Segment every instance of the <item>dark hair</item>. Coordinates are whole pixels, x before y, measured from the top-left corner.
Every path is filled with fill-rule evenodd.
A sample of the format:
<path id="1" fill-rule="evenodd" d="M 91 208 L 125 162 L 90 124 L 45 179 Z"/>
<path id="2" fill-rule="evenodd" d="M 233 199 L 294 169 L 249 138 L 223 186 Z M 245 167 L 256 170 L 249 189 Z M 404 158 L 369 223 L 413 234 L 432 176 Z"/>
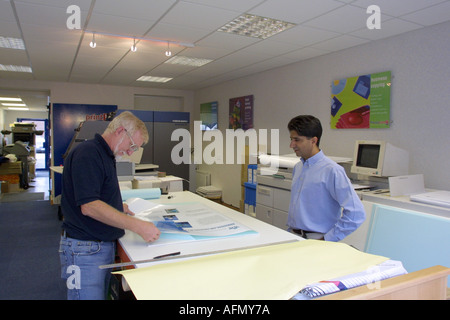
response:
<path id="1" fill-rule="evenodd" d="M 319 145 L 322 133 L 322 127 L 319 119 L 311 115 L 300 115 L 290 120 L 287 127 L 288 127 L 289 131 L 295 130 L 300 136 L 304 136 L 309 138 L 318 137 L 317 146 Z"/>

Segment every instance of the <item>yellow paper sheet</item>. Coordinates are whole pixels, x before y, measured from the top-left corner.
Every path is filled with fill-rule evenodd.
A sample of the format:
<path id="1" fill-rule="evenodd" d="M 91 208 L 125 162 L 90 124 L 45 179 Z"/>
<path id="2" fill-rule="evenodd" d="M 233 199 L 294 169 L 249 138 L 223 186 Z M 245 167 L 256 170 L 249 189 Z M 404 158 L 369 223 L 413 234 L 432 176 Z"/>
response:
<path id="1" fill-rule="evenodd" d="M 363 253 L 345 244 L 313 240 L 305 240 L 296 242 L 231 252 L 176 262 L 135 269 L 116 272 L 123 275 L 137 299 L 187 299 L 191 300 L 202 299 L 208 300 L 241 299 L 289 299 L 297 293 L 308 284 L 362 271 L 389 259 L 384 257 Z"/>

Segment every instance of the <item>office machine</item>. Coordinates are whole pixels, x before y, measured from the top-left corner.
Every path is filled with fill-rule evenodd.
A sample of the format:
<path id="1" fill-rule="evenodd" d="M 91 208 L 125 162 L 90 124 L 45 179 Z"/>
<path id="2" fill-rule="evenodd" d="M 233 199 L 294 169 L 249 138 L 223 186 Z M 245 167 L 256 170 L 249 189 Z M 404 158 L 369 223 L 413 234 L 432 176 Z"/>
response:
<path id="1" fill-rule="evenodd" d="M 74 147 L 86 140 L 93 139 L 96 133 L 101 134 L 104 132 L 110 122 L 101 120 L 99 121 L 84 121 L 80 122 L 79 126 L 75 129 L 75 133 L 68 147 L 66 152 L 63 157 L 64 159 Z M 132 180 L 135 173 L 135 163 L 131 161 L 117 161 L 116 164 L 117 173 L 119 181 L 125 181 Z"/>
<path id="2" fill-rule="evenodd" d="M 30 147 L 26 144 L 20 141 L 16 141 L 14 144 L 10 144 L 3 147 L 3 154 L 5 155 L 10 154 L 14 154 L 17 158 L 22 164 L 22 173 L 20 179 L 20 187 L 27 190 L 29 186 L 28 181 L 29 166 L 28 161 L 28 157 L 30 154 Z"/>
<path id="3" fill-rule="evenodd" d="M 91 139 L 93 139 L 96 133 L 101 134 L 103 133 L 110 122 L 101 120 L 99 121 L 81 121 L 76 129 L 74 129 L 75 133 L 66 151 L 63 156 L 64 159 L 73 148 L 82 142 Z"/>
<path id="4" fill-rule="evenodd" d="M 116 164 L 116 169 L 119 182 L 120 181 L 129 181 L 133 180 L 135 173 L 135 163 L 131 161 L 117 161 Z"/>
<path id="5" fill-rule="evenodd" d="M 355 144 L 353 162 L 351 168 L 351 172 L 354 173 L 377 177 L 383 177 L 407 175 L 409 170 L 409 152 L 403 149 L 396 147 L 385 141 L 378 141 L 374 140 L 370 141 L 366 140 L 357 140 Z"/>

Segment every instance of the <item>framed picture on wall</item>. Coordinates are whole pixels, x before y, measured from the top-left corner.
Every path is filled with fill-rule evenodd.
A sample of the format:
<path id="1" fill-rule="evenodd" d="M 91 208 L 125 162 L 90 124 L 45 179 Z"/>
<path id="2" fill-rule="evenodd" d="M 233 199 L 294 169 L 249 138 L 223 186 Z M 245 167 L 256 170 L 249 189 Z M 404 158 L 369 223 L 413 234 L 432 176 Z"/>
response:
<path id="1" fill-rule="evenodd" d="M 214 102 L 210 102 L 201 104 L 200 107 L 200 111 L 201 129 L 202 131 L 218 129 L 218 103 L 219 102 L 215 101 Z"/>
<path id="2" fill-rule="evenodd" d="M 241 129 L 245 130 L 253 128 L 253 117 L 254 97 L 253 95 L 244 96 L 235 98 L 229 99 L 229 129 Z"/>
<path id="3" fill-rule="evenodd" d="M 350 129 L 373 128 L 389 128 L 390 124 L 390 101 L 391 79 L 391 71 L 365 75 L 342 79 L 333 81 L 331 88 L 331 129 Z"/>

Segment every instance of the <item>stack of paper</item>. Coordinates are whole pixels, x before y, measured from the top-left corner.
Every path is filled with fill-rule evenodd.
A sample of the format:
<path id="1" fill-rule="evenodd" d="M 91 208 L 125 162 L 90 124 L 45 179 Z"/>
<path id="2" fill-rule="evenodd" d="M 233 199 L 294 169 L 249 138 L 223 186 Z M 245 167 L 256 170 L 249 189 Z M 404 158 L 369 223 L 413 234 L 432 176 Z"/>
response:
<path id="1" fill-rule="evenodd" d="M 207 198 L 212 199 L 217 199 L 221 198 L 222 190 L 216 187 L 212 186 L 203 186 L 198 188 L 197 188 L 196 192 L 200 195 Z"/>
<path id="2" fill-rule="evenodd" d="M 419 194 L 411 195 L 410 197 L 411 201 L 421 202 L 422 203 L 436 205 L 438 206 L 450 208 L 450 191 L 435 191 L 431 192 L 428 192 Z"/>

